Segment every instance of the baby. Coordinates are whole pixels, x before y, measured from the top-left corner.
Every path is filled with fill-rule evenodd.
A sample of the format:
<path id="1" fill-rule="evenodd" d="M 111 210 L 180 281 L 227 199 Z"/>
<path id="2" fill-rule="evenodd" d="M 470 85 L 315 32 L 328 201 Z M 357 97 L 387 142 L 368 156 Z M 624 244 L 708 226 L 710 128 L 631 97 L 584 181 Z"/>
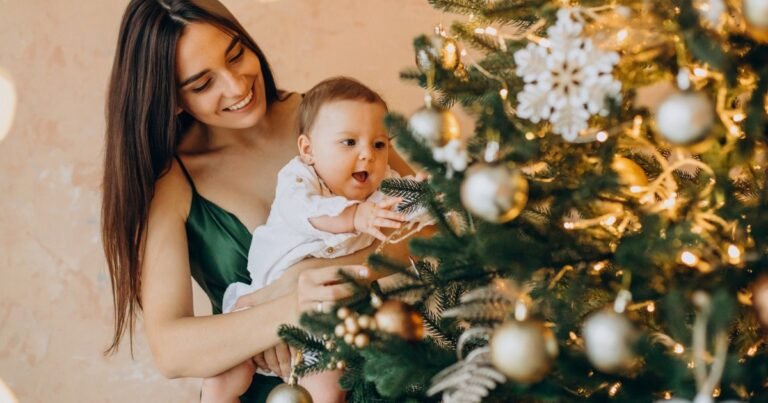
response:
<path id="1" fill-rule="evenodd" d="M 399 228 L 405 219 L 403 215 L 390 210 L 400 200 L 386 197 L 377 191 L 382 179 L 398 176 L 388 165 L 389 138 L 383 123 L 388 107 L 378 94 L 353 79 L 338 76 L 319 83 L 306 94 L 299 108 L 299 156 L 291 160 L 278 174 L 276 194 L 266 223 L 254 231 L 248 258 L 248 268 L 252 284 L 236 283 L 228 287 L 223 298 L 223 312 L 230 312 L 239 297 L 264 287 L 278 278 L 291 266 L 308 257 L 333 258 L 350 254 L 370 246 L 375 238 L 385 240 L 380 228 Z M 203 382 L 202 402 L 238 402 L 238 396 L 247 390 L 256 368 L 250 361 Z M 344 399 L 338 383 L 339 371 L 317 373 L 301 379 L 299 383 L 309 391 L 316 403 Z M 318 302 L 318 310 L 330 309 Z"/>

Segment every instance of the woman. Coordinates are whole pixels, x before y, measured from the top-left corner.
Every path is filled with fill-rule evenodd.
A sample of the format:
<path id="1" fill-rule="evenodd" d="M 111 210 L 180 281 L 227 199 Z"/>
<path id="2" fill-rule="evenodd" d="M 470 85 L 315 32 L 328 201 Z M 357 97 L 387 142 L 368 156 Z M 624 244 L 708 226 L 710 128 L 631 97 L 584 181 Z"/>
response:
<path id="1" fill-rule="evenodd" d="M 132 339 L 135 317 L 142 312 L 149 345 L 159 370 L 167 377 L 211 377 L 253 357 L 255 363 L 286 377 L 290 370 L 290 353 L 275 334 L 280 323 L 296 324 L 302 310 L 327 309 L 337 300 L 351 295 L 349 285 L 338 282 L 339 265 L 362 261 L 370 249 L 336 262 L 306 260 L 271 285 L 238 301 L 238 305 L 252 308 L 229 314 L 197 317 L 193 316 L 191 276 L 210 297 L 215 315 L 220 312 L 221 295 L 229 282 L 247 281 L 246 260 L 252 230 L 265 222 L 274 194 L 276 174 L 296 153 L 295 111 L 301 96 L 278 91 L 265 56 L 235 18 L 216 0 L 131 0 L 123 17 L 109 90 L 102 223 L 103 241 L 111 277 L 116 316 L 114 338 L 109 351 L 115 352 L 126 330 Z M 257 377 L 242 401 L 261 401 L 278 378 Z M 354 275 L 367 275 L 365 266 L 348 265 L 342 268 Z M 403 173 L 409 173 L 403 161 L 396 158 L 392 166 Z"/>

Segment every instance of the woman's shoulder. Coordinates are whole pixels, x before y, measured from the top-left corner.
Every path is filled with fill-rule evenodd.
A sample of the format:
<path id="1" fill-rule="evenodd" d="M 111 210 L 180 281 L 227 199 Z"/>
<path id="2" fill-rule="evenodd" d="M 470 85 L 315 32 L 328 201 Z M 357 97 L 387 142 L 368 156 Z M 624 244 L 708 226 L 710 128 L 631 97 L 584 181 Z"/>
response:
<path id="1" fill-rule="evenodd" d="M 160 176 L 155 184 L 154 193 L 150 207 L 150 221 L 156 213 L 169 218 L 179 218 L 185 221 L 188 216 L 193 194 L 192 186 L 183 169 L 177 160 L 173 158 L 167 171 Z"/>

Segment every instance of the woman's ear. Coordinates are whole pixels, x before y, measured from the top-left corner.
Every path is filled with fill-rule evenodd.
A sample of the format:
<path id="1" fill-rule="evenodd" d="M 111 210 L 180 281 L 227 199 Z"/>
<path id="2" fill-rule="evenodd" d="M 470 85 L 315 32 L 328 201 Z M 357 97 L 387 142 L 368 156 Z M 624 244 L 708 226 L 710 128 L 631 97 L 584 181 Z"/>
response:
<path id="1" fill-rule="evenodd" d="M 314 164 L 314 160 L 312 151 L 310 137 L 302 133 L 298 138 L 297 143 L 298 145 L 299 155 L 301 159 L 305 164 L 312 165 Z"/>

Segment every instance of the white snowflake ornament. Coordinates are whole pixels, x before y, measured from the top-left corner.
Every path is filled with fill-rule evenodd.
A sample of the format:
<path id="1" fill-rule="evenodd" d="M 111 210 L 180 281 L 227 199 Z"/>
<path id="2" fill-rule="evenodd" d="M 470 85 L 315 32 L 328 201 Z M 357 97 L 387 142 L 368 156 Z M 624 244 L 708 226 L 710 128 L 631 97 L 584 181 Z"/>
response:
<path id="1" fill-rule="evenodd" d="M 605 101 L 606 97 L 619 98 L 621 85 L 612 75 L 613 68 L 619 62 L 619 55 L 615 52 L 604 51 L 596 47 L 590 39 L 581 37 L 583 26 L 573 16 L 579 9 L 560 9 L 557 15 L 557 23 L 548 29 L 549 38 L 515 52 L 516 73 L 525 83 L 523 90 L 517 95 L 518 102 L 517 115 L 534 123 L 546 120 L 552 124 L 552 131 L 570 142 L 576 142 L 580 132 L 588 128 L 588 119 L 594 114 L 606 115 L 608 112 Z"/>
<path id="2" fill-rule="evenodd" d="M 437 147 L 433 149 L 433 157 L 436 161 L 445 163 L 455 171 L 461 172 L 467 168 L 469 158 L 466 150 L 461 140 L 451 140 L 443 147 Z"/>

